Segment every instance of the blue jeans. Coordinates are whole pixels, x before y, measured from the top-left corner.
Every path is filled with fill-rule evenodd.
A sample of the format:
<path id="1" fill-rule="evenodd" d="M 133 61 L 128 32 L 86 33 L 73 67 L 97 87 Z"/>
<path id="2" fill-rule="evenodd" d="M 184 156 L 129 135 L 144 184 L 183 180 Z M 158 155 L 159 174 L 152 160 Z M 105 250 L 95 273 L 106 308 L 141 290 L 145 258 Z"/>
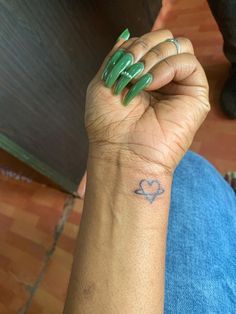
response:
<path id="1" fill-rule="evenodd" d="M 180 163 L 175 172 L 172 190 L 171 209 L 170 207 L 167 243 L 165 299 L 165 314 L 190 314 L 194 313 L 201 314 L 209 313 L 230 314 L 236 313 L 236 197 L 234 191 L 212 165 L 195 153 L 188 152 Z"/>

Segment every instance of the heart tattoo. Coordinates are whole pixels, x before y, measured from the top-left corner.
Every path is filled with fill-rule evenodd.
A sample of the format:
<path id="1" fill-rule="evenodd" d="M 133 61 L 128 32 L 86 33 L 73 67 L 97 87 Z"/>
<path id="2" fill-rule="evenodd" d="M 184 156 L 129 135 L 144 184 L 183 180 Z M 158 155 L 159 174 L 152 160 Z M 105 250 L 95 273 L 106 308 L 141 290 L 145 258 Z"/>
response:
<path id="1" fill-rule="evenodd" d="M 140 188 L 134 191 L 135 193 L 139 195 L 143 195 L 150 203 L 153 203 L 157 196 L 163 194 L 165 190 L 163 188 L 158 180 L 148 180 L 144 179 L 140 181 L 139 186 Z"/>

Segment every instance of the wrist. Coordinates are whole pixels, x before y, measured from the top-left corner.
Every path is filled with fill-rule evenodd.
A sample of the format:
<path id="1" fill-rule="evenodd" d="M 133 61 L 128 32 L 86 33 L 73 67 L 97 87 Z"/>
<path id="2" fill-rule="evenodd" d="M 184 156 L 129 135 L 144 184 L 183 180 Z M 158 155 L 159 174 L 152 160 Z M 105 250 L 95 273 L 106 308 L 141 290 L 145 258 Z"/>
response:
<path id="1" fill-rule="evenodd" d="M 127 159 L 127 155 L 119 154 L 110 154 L 109 159 L 105 158 L 102 158 L 102 154 L 94 156 L 89 154 L 87 170 L 88 172 L 88 179 L 86 191 L 86 199 L 91 201 L 91 195 L 95 199 L 99 199 L 99 203 L 105 204 L 100 208 L 109 208 L 113 211 L 120 211 L 120 208 L 135 208 L 134 214 L 149 216 L 148 212 L 144 212 L 144 208 L 154 208 L 158 207 L 160 211 L 162 207 L 165 213 L 168 210 L 169 204 L 172 180 L 172 175 L 159 165 L 154 165 L 148 162 L 139 160 L 133 156 Z M 104 205 L 107 204 L 112 204 L 112 208 L 109 206 Z M 152 215 L 150 211 L 150 219 Z"/>
<path id="2" fill-rule="evenodd" d="M 119 169 L 124 172 L 132 174 L 136 172 L 142 173 L 148 175 L 156 175 L 172 179 L 174 170 L 161 163 L 154 162 L 137 154 L 129 149 L 128 145 L 114 144 L 110 145 L 110 144 L 89 145 L 88 166 L 93 165 L 98 165 L 102 166 L 103 165 L 107 168 Z"/>

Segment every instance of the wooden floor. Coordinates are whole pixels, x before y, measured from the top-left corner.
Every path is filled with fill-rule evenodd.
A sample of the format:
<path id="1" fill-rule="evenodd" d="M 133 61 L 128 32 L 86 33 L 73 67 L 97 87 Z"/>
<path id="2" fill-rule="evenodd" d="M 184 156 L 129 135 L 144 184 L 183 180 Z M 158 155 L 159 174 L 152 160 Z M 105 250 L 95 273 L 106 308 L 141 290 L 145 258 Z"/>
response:
<path id="1" fill-rule="evenodd" d="M 23 182 L 20 177 L 8 178 L 4 175 L 0 175 L 0 314 L 16 313 L 55 314 L 62 313 L 65 298 L 72 264 L 76 236 L 78 231 L 83 203 L 79 200 L 73 204 L 69 203 L 64 206 L 65 201 L 69 199 L 67 195 L 52 188 L 33 182 Z M 214 164 L 223 173 L 229 170 L 236 169 L 236 121 L 227 120 L 221 113 L 218 104 L 219 92 L 228 70 L 228 65 L 222 53 L 222 39 L 205 1 L 179 0 L 166 3 L 154 27 L 169 27 L 175 35 L 183 35 L 191 38 L 194 44 L 196 53 L 206 70 L 210 81 L 212 110 L 204 124 L 199 131 L 191 148 L 203 155 Z"/>
<path id="2" fill-rule="evenodd" d="M 75 239 L 78 231 L 82 207 L 82 201 L 78 200 L 73 204 L 63 208 L 65 201 L 69 198 L 66 194 L 49 187 L 34 182 L 28 183 L 0 176 L 0 313 L 15 313 L 56 314 L 62 312 L 68 284 L 73 257 L 73 252 L 75 244 Z M 65 224 L 67 213 L 69 213 L 69 218 Z M 64 226 L 63 233 L 61 227 Z M 29 312 L 26 308 L 30 308 Z"/>

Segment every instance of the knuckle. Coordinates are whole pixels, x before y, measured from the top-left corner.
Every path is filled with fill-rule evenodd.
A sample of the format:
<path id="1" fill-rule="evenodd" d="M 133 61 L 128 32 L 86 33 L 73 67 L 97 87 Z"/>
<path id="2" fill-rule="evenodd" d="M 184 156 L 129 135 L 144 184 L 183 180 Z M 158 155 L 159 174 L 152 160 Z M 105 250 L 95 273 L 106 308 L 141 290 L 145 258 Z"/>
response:
<path id="1" fill-rule="evenodd" d="M 166 36 L 170 38 L 174 37 L 173 36 L 172 32 L 170 30 L 166 29 L 165 30 Z"/>
<path id="2" fill-rule="evenodd" d="M 165 55 L 162 50 L 158 47 L 155 47 L 151 49 L 150 52 L 154 53 L 158 59 L 159 60 L 161 60 L 165 58 Z"/>
<path id="3" fill-rule="evenodd" d="M 159 31 L 163 33 L 163 35 L 167 38 L 173 38 L 173 36 L 172 32 L 168 29 L 160 29 Z"/>
<path id="4" fill-rule="evenodd" d="M 177 39 L 179 39 L 179 40 L 183 42 L 183 43 L 189 52 L 190 51 L 192 54 L 194 51 L 193 45 L 190 39 L 183 37 L 181 37 Z"/>
<path id="5" fill-rule="evenodd" d="M 142 49 L 147 50 L 150 48 L 150 41 L 146 38 L 148 37 L 143 37 L 145 36 L 141 37 L 135 41 L 135 45 L 140 46 Z"/>

